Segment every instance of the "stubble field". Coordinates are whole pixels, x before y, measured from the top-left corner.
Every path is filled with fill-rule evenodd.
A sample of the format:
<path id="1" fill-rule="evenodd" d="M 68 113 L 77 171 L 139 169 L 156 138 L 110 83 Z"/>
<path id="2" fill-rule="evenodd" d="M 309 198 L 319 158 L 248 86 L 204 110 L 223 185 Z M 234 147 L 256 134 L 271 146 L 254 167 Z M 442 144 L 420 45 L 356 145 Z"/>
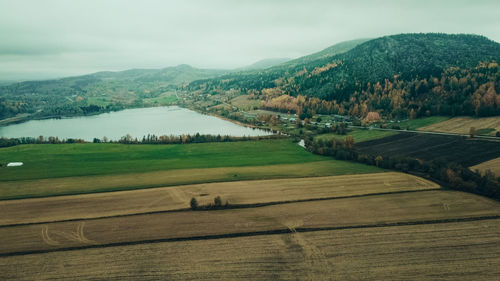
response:
<path id="1" fill-rule="evenodd" d="M 239 206 L 320 199 L 336 198 L 398 192 L 410 192 L 423 190 L 438 189 L 439 185 L 415 176 L 393 172 L 384 173 L 307 178 L 245 181 L 218 183 L 211 183 L 146 189 L 129 191 L 102 193 L 17 200 L 8 200 L 0 201 L 0 226 L 15 224 L 20 224 L 46 222 L 75 219 L 94 218 L 142 213 L 169 211 L 189 208 L 189 202 L 192 197 L 196 198 L 200 205 L 207 205 L 213 202 L 214 197 L 221 196 L 223 202 L 227 201 L 233 206 Z"/>
<path id="2" fill-rule="evenodd" d="M 481 220 L 468 222 L 337 230 L 204 240 L 156 243 L 80 250 L 8 257 L 0 257 L 0 277 L 5 280 L 15 279 L 24 280 L 45 280 L 52 279 L 75 280 L 232 280 L 236 279 L 253 280 L 495 280 L 500 274 L 500 220 Z"/>
<path id="3" fill-rule="evenodd" d="M 477 118 L 467 117 L 456 117 L 451 119 L 426 126 L 419 128 L 419 130 L 428 131 L 444 132 L 448 133 L 465 134 L 469 134 L 471 126 L 478 130 L 484 130 L 488 129 L 486 135 L 496 134 L 494 133 L 500 130 L 500 117 L 496 116 L 494 117 Z"/>
<path id="4" fill-rule="evenodd" d="M 374 167 L 310 156 L 291 146 L 282 148 L 273 155 L 285 157 L 271 165 L 259 158 L 238 160 L 242 155 L 221 150 L 214 153 L 228 165 L 233 161 L 241 161 L 238 167 L 210 167 L 210 162 L 200 159 L 192 165 L 202 164 L 208 167 L 173 169 L 145 171 L 138 173 L 124 173 L 48 178 L 22 179 L 0 182 L 1 198 L 31 197 L 67 194 L 73 195 L 5 200 L 0 201 L 0 280 L 45 280 L 49 279 L 78 280 L 231 280 L 235 279 L 264 280 L 290 279 L 313 280 L 430 280 L 491 280 L 500 273 L 500 203 L 484 197 L 440 188 L 437 184 L 415 176 L 392 172 L 384 172 Z M 202 205 L 210 204 L 215 196 L 222 196 L 222 202 L 229 201 L 229 208 L 217 210 L 189 210 L 189 201 L 193 196 Z M 101 191 L 148 188 L 104 193 Z M 189 150 L 190 146 L 174 148 Z M 254 180 L 273 177 L 281 179 Z M 253 144 L 257 148 L 264 143 Z M 73 194 L 99 192 L 93 194 Z"/>
<path id="5" fill-rule="evenodd" d="M 483 173 L 487 170 L 489 170 L 494 173 L 496 177 L 500 177 L 500 157 L 489 161 L 484 162 L 474 166 L 470 167 L 471 170 L 475 171 L 476 169 Z"/>
<path id="6" fill-rule="evenodd" d="M 211 211 L 187 211 L 144 214 L 93 219 L 1 227 L 0 232 L 3 242 L 0 246 L 0 254 L 5 256 L 50 251 L 168 241 L 206 239 L 239 236 L 251 236 L 268 233 L 281 233 L 312 230 L 374 227 L 395 224 L 421 224 L 455 220 L 500 217 L 500 206 L 497 202 L 478 196 L 458 192 L 435 190 L 429 190 L 416 193 L 403 193 L 384 195 L 375 195 L 351 198 L 289 203 L 260 207 Z"/>

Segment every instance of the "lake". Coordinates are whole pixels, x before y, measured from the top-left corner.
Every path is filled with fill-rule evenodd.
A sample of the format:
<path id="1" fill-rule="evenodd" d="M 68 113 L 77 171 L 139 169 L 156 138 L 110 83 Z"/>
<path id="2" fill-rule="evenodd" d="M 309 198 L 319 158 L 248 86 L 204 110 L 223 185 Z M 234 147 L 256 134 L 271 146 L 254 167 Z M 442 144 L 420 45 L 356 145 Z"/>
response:
<path id="1" fill-rule="evenodd" d="M 205 134 L 239 136 L 260 136 L 271 134 L 262 130 L 240 126 L 228 121 L 212 116 L 204 115 L 194 111 L 174 106 L 162 107 L 131 109 L 121 111 L 89 116 L 56 119 L 36 120 L 0 127 L 0 136 L 10 138 L 48 136 L 58 137 L 62 139 L 75 138 L 91 141 L 95 138 L 101 139 L 105 136 L 111 140 L 118 140 L 127 134 L 139 139 L 149 134 L 159 135 Z"/>

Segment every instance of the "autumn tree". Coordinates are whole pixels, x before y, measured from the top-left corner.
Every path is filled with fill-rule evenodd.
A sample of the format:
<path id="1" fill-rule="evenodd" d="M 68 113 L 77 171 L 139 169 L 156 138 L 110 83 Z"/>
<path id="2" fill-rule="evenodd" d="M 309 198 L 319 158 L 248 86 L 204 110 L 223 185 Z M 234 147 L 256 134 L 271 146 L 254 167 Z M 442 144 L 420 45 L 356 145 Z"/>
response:
<path id="1" fill-rule="evenodd" d="M 469 134 L 472 139 L 475 135 L 477 135 L 477 131 L 475 127 L 470 127 Z"/>
<path id="2" fill-rule="evenodd" d="M 347 150 L 352 150 L 354 147 L 354 139 L 352 135 L 347 135 L 344 140 L 344 148 Z"/>

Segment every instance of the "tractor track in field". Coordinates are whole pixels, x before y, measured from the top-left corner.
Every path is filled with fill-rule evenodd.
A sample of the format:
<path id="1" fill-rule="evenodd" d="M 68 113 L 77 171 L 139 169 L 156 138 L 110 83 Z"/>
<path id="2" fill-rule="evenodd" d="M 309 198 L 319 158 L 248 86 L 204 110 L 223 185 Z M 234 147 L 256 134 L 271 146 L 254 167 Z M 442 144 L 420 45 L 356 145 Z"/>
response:
<path id="1" fill-rule="evenodd" d="M 221 234 L 171 238 L 147 240 L 123 242 L 100 244 L 94 244 L 53 249 L 24 251 L 5 253 L 0 253 L 0 257 L 6 257 L 17 256 L 55 252 L 59 252 L 99 248 L 103 248 L 125 246 L 156 243 L 175 242 L 203 240 L 221 239 L 243 237 L 247 237 L 267 235 L 305 233 L 309 232 L 342 230 L 390 227 L 437 224 L 492 220 L 500 219 L 500 215 L 493 215 L 491 216 L 469 217 L 429 220 L 392 222 L 388 223 L 370 224 L 322 227 L 297 227 L 292 229 L 288 227 L 278 229 L 261 231 L 232 233 Z M 48 239 L 48 228 L 42 227 L 42 233 Z M 296 237 L 293 243 L 300 243 L 305 242 Z M 318 255 L 320 254 L 316 251 L 310 255 Z M 43 233 L 44 228 L 46 230 L 44 234 Z"/>

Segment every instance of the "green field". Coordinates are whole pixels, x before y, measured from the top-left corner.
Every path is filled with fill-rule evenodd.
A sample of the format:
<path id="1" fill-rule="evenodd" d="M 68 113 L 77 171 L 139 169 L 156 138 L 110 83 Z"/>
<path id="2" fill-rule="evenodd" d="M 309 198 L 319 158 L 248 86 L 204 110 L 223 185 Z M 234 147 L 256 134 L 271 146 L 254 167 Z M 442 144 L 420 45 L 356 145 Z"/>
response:
<path id="1" fill-rule="evenodd" d="M 325 141 L 330 140 L 334 138 L 338 140 L 344 140 L 347 135 L 352 135 L 356 143 L 385 137 L 397 134 L 397 132 L 391 131 L 370 130 L 366 129 L 355 129 L 345 135 L 340 135 L 331 133 L 325 134 L 323 134 L 316 136 L 316 139 L 321 139 Z"/>
<path id="2" fill-rule="evenodd" d="M 404 130 L 404 129 L 415 130 L 421 127 L 429 126 L 430 125 L 448 120 L 451 117 L 439 116 L 430 116 L 432 117 L 427 117 L 410 120 L 405 121 L 397 123 L 393 123 L 394 125 L 398 125 L 400 128 Z"/>
<path id="3" fill-rule="evenodd" d="M 87 104 L 90 105 L 95 105 L 104 107 L 112 103 L 110 99 L 107 97 L 97 97 L 93 96 L 87 98 Z"/>
<path id="4" fill-rule="evenodd" d="M 155 106 L 162 105 L 170 105 L 175 103 L 178 101 L 178 97 L 173 93 L 166 93 L 154 98 L 147 98 L 143 99 L 143 103 L 147 105 L 157 105 Z"/>
<path id="5" fill-rule="evenodd" d="M 314 155 L 288 140 L 266 140 L 264 141 L 251 141 L 224 143 L 211 143 L 176 145 L 134 145 L 112 144 L 62 144 L 54 145 L 50 144 L 22 145 L 0 149 L 0 163 L 15 162 L 25 162 L 23 167 L 0 167 L 0 181 L 5 181 L 79 176 L 146 172 L 164 170 L 254 166 L 301 163 L 330 160 L 330 158 Z"/>
<path id="6" fill-rule="evenodd" d="M 17 161 L 24 162 L 23 167 L 0 167 L 0 199 L 36 197 L 66 194 L 76 194 L 196 183 L 261 179 L 321 176 L 381 172 L 377 167 L 337 160 L 312 154 L 289 140 L 266 140 L 258 141 L 172 145 L 142 145 L 104 144 L 57 144 L 22 145 L 0 149 L 0 163 Z"/>

